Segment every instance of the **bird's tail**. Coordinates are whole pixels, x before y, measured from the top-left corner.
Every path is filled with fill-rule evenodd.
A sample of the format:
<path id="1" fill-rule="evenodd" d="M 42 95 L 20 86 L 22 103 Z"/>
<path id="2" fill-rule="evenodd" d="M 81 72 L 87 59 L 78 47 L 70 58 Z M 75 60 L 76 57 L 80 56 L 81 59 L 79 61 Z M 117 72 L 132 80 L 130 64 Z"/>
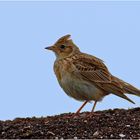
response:
<path id="1" fill-rule="evenodd" d="M 116 77 L 121 84 L 123 88 L 124 92 L 125 93 L 126 93 L 138 96 L 140 97 L 140 90 L 137 88 L 128 83 L 123 81 L 124 80 L 120 80 L 120 79 Z"/>
<path id="2" fill-rule="evenodd" d="M 132 94 L 140 97 L 140 90 L 130 84 L 125 82 L 123 87 L 125 92 L 129 94 Z"/>

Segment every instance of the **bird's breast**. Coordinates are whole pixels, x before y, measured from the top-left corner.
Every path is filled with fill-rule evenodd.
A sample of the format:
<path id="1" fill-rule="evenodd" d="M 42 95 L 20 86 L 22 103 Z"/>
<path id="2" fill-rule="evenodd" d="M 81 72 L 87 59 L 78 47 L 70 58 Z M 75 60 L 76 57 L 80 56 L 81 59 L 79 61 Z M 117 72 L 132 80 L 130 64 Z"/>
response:
<path id="1" fill-rule="evenodd" d="M 63 77 L 66 73 L 69 73 L 70 65 L 67 61 L 63 60 L 64 61 L 56 61 L 54 64 L 54 71 L 59 82 L 61 82 L 61 81 Z"/>

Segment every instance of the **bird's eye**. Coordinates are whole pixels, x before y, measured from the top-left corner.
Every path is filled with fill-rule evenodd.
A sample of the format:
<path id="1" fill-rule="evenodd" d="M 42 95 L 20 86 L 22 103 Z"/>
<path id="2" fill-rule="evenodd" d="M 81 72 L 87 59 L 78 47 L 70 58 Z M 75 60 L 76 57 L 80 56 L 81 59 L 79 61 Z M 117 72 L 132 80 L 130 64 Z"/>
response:
<path id="1" fill-rule="evenodd" d="M 65 49 L 66 46 L 65 45 L 61 45 L 60 47 L 61 49 Z"/>

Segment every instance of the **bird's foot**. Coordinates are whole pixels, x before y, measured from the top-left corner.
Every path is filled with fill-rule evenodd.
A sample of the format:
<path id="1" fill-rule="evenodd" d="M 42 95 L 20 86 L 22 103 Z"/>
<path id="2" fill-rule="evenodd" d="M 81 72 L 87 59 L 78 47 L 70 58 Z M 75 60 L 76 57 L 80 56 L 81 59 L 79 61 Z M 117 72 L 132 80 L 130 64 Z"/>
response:
<path id="1" fill-rule="evenodd" d="M 87 114 L 86 117 L 90 118 L 96 116 L 100 116 L 101 114 L 93 112 L 91 112 Z"/>
<path id="2" fill-rule="evenodd" d="M 76 118 L 80 117 L 80 114 L 78 113 L 74 113 L 72 116 L 72 118 L 76 119 Z"/>

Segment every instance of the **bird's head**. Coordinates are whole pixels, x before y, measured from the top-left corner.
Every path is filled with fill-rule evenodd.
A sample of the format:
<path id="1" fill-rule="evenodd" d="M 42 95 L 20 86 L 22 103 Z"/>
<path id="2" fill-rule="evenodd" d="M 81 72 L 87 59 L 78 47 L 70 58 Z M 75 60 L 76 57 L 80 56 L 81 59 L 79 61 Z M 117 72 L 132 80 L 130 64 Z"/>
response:
<path id="1" fill-rule="evenodd" d="M 57 40 L 55 44 L 51 46 L 44 48 L 52 51 L 56 54 L 56 57 L 60 59 L 63 58 L 67 57 L 75 53 L 80 52 L 79 48 L 76 46 L 70 38 L 70 35 L 66 35 Z"/>

